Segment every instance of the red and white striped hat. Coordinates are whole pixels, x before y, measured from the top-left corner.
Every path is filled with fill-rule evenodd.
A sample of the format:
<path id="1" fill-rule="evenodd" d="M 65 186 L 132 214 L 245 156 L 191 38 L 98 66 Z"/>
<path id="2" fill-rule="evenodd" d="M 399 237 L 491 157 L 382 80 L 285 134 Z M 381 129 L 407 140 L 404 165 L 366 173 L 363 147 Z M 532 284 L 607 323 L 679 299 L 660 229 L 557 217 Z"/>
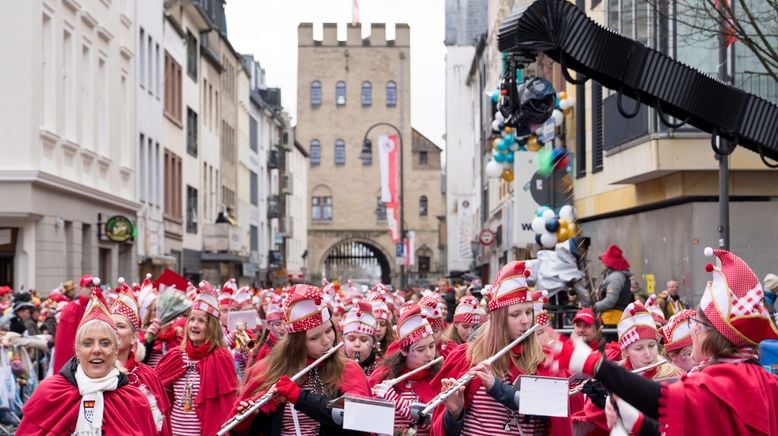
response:
<path id="1" fill-rule="evenodd" d="M 377 320 L 390 320 L 391 314 L 389 307 L 386 302 L 384 296 L 379 294 L 375 294 L 369 300 L 372 307 L 373 314 Z"/>
<path id="2" fill-rule="evenodd" d="M 778 339 L 778 332 L 769 317 L 768 313 L 763 304 L 764 294 L 760 281 L 744 261 L 733 253 L 725 250 L 714 250 L 709 247 L 704 250 L 706 256 L 717 256 L 720 266 L 706 265 L 706 271 L 712 273 L 713 281 L 709 282 L 700 302 L 700 307 L 715 329 L 737 347 L 754 346 L 765 339 Z"/>
<path id="3" fill-rule="evenodd" d="M 330 320 L 330 313 L 323 301 L 323 295 L 321 289 L 310 285 L 299 284 L 292 287 L 289 292 L 289 296 L 285 301 L 283 306 L 284 318 L 287 332 L 291 333 L 302 332 L 317 327 Z"/>
<path id="4" fill-rule="evenodd" d="M 99 320 L 109 325 L 114 331 L 118 331 L 116 324 L 112 318 L 111 314 L 106 306 L 105 300 L 101 291 L 97 287 L 99 284 L 99 279 L 95 277 L 96 283 L 93 281 L 95 287 L 92 291 L 90 300 L 85 311 L 85 315 L 80 319 L 78 330 L 88 322 L 94 320 Z"/>
<path id="5" fill-rule="evenodd" d="M 665 318 L 664 314 L 658 304 L 658 299 L 657 294 L 651 294 L 646 301 L 645 307 L 651 314 L 654 319 L 657 326 L 658 327 L 664 326 L 667 322 Z"/>
<path id="6" fill-rule="evenodd" d="M 117 286 L 117 297 L 112 304 L 109 311 L 113 314 L 119 314 L 125 316 L 135 329 L 136 330 L 140 328 L 139 308 L 138 303 L 133 294 L 132 290 L 126 284 L 123 278 L 119 278 L 119 286 Z"/>
<path id="7" fill-rule="evenodd" d="M 265 320 L 269 322 L 279 320 L 283 320 L 284 316 L 283 317 L 282 298 L 279 296 L 275 295 L 269 299 L 271 300 L 265 310 Z"/>
<path id="8" fill-rule="evenodd" d="M 530 293 L 533 301 L 533 311 L 535 318 L 535 323 L 542 325 L 548 325 L 550 321 L 548 313 L 544 308 L 544 305 L 549 302 L 548 293 L 546 290 L 537 290 Z"/>
<path id="9" fill-rule="evenodd" d="M 213 288 L 209 282 L 204 280 L 199 283 L 199 293 L 195 299 L 192 306 L 192 310 L 200 310 L 207 313 L 212 316 L 219 318 L 220 314 L 216 291 Z"/>
<path id="10" fill-rule="evenodd" d="M 419 301 L 418 305 L 421 309 L 421 313 L 429 322 L 433 329 L 442 329 L 444 325 L 443 313 L 442 308 L 442 303 L 436 293 L 435 296 L 425 296 Z"/>
<path id="11" fill-rule="evenodd" d="M 664 347 L 666 351 L 676 351 L 686 347 L 692 345 L 691 333 L 686 320 L 695 317 L 697 311 L 690 309 L 685 309 L 671 317 L 667 324 L 660 329 L 664 340 Z"/>
<path id="12" fill-rule="evenodd" d="M 344 319 L 341 323 L 342 327 L 342 332 L 344 336 L 350 333 L 360 333 L 375 337 L 376 327 L 376 319 L 373 314 L 371 304 L 367 302 L 359 302 L 353 306 L 351 310 L 346 315 Z"/>
<path id="13" fill-rule="evenodd" d="M 650 313 L 641 302 L 636 301 L 629 304 L 623 312 L 617 327 L 618 333 L 618 341 L 621 349 L 625 350 L 632 344 L 642 339 L 657 339 L 657 331 L 654 319 Z"/>
<path id="14" fill-rule="evenodd" d="M 453 323 L 474 324 L 480 324 L 486 320 L 483 319 L 478 306 L 478 300 L 472 296 L 465 296 L 460 301 L 455 310 L 453 318 Z"/>
<path id="15" fill-rule="evenodd" d="M 433 331 L 431 326 L 426 318 L 422 314 L 422 308 L 418 306 L 413 306 L 403 312 L 398 321 L 397 330 L 399 346 L 405 348 L 420 340 L 432 335 Z"/>
<path id="16" fill-rule="evenodd" d="M 235 278 L 230 278 L 223 285 L 221 290 L 221 294 L 228 294 L 233 295 L 238 292 L 238 287 L 237 282 Z"/>
<path id="17" fill-rule="evenodd" d="M 509 263 L 502 267 L 493 285 L 489 290 L 487 308 L 489 312 L 518 303 L 528 302 L 532 302 L 532 296 L 527 284 L 526 280 L 531 274 L 524 261 L 515 261 Z"/>

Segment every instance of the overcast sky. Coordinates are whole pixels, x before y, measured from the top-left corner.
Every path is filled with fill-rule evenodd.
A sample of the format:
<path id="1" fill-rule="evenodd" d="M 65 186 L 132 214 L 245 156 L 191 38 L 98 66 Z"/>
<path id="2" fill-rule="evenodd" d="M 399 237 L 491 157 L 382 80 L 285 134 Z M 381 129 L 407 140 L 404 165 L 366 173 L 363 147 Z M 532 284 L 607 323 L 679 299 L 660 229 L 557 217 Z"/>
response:
<path id="1" fill-rule="evenodd" d="M 239 53 L 253 54 L 265 69 L 268 86 L 281 88 L 283 103 L 292 117 L 296 119 L 297 43 L 297 27 L 300 22 L 322 23 L 327 22 L 350 23 L 352 18 L 352 0 L 227 0 L 226 7 L 228 38 Z M 411 30 L 411 100 L 412 126 L 443 148 L 444 121 L 445 49 L 444 43 L 445 0 L 359 0 L 359 16 L 362 23 L 409 23 Z"/>

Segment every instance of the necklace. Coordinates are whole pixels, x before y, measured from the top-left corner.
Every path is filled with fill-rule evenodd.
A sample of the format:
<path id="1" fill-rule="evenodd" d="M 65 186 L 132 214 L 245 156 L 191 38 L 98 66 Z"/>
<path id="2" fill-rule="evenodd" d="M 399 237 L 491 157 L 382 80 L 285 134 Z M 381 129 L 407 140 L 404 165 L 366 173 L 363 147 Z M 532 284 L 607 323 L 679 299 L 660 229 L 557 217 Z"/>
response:
<path id="1" fill-rule="evenodd" d="M 195 362 L 189 361 L 187 364 L 186 376 L 186 381 L 184 391 L 182 408 L 184 412 L 193 412 L 192 394 L 193 388 L 192 377 L 196 372 L 195 366 Z"/>
<path id="2" fill-rule="evenodd" d="M 311 372 L 310 380 L 312 381 L 313 392 L 323 395 L 324 393 L 324 385 L 320 377 L 318 372 L 318 368 L 314 368 Z"/>

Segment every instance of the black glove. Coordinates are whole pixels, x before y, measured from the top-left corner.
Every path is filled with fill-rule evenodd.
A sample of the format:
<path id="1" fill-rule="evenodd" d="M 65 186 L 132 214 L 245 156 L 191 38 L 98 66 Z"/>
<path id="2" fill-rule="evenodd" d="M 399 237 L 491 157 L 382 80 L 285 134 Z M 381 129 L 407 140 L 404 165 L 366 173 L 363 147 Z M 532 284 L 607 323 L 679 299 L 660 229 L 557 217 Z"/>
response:
<path id="1" fill-rule="evenodd" d="M 609 394 L 609 392 L 604 386 L 601 382 L 594 380 L 589 380 L 583 385 L 582 392 L 588 396 L 597 407 L 604 410 L 606 402 L 606 398 Z"/>

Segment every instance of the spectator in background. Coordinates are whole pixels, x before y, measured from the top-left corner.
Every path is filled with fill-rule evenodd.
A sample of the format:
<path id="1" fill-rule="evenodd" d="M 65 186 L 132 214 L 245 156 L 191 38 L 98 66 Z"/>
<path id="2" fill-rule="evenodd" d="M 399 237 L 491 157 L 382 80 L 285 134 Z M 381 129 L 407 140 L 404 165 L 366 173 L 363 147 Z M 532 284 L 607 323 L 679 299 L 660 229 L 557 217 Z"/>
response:
<path id="1" fill-rule="evenodd" d="M 630 290 L 634 296 L 635 300 L 645 304 L 648 298 L 648 292 L 640 286 L 639 280 L 633 277 L 630 282 Z"/>
<path id="2" fill-rule="evenodd" d="M 457 305 L 456 290 L 452 287 L 450 285 L 446 277 L 440 277 L 438 280 L 438 291 L 446 307 L 445 318 L 446 323 L 452 323 L 454 314 Z"/>
<path id="3" fill-rule="evenodd" d="M 666 289 L 661 292 L 658 296 L 658 303 L 664 314 L 666 319 L 668 319 L 686 308 L 686 305 L 682 301 L 678 292 L 679 288 L 679 284 L 678 280 L 672 279 L 666 282 Z"/>
<path id="4" fill-rule="evenodd" d="M 593 307 L 594 311 L 600 315 L 604 326 L 614 327 L 619 323 L 623 310 L 635 299 L 630 289 L 630 280 L 633 274 L 629 271 L 630 263 L 624 258 L 622 250 L 614 244 L 609 246 L 600 258 L 605 267 L 603 274 L 604 279 L 597 293 L 597 297 Z"/>
<path id="5" fill-rule="evenodd" d="M 765 299 L 764 303 L 766 308 L 772 317 L 778 310 L 778 276 L 771 273 L 766 275 L 763 281 L 764 283 Z"/>

